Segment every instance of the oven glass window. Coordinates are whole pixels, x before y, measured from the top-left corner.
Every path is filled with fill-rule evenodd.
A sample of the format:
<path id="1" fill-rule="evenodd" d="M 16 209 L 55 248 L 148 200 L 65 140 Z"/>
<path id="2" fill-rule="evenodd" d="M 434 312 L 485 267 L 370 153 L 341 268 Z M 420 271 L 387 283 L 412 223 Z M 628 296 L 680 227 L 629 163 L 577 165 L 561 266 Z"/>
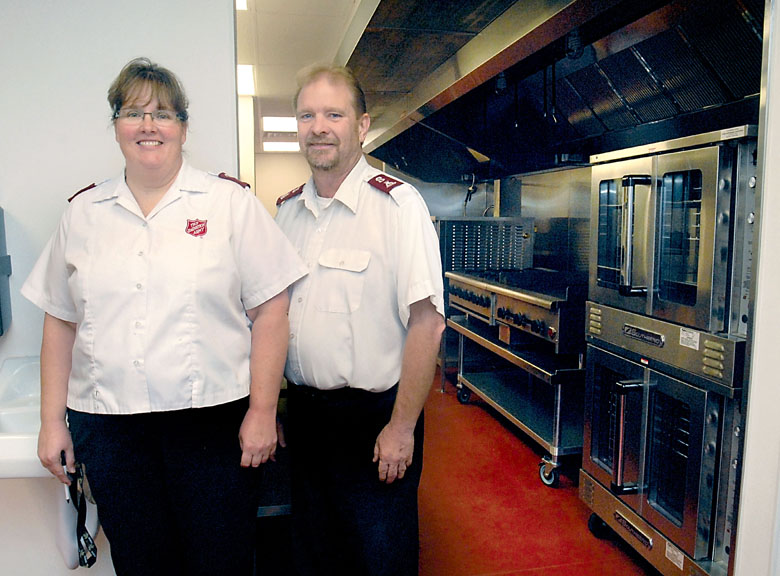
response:
<path id="1" fill-rule="evenodd" d="M 702 187 L 702 173 L 698 170 L 664 173 L 660 195 L 660 248 L 658 260 L 659 295 L 660 299 L 688 306 L 696 305 L 699 258 Z"/>
<path id="2" fill-rule="evenodd" d="M 621 253 L 620 248 L 622 207 L 619 196 L 619 181 L 613 180 L 604 180 L 599 185 L 598 203 L 599 201 L 598 234 L 597 279 L 597 285 L 608 288 L 617 289 L 620 278 L 620 261 Z"/>
<path id="3" fill-rule="evenodd" d="M 660 512 L 679 527 L 683 523 L 690 444 L 691 410 L 686 403 L 656 390 L 654 394 L 650 436 L 649 487 L 649 502 Z"/>
<path id="4" fill-rule="evenodd" d="M 593 437 L 592 441 L 591 454 L 592 459 L 611 473 L 613 465 L 613 461 L 616 439 L 615 435 L 617 414 L 617 396 L 612 383 L 622 379 L 621 375 L 601 365 L 596 365 L 593 387 L 593 396 L 594 402 L 592 407 L 593 413 L 592 431 Z"/>

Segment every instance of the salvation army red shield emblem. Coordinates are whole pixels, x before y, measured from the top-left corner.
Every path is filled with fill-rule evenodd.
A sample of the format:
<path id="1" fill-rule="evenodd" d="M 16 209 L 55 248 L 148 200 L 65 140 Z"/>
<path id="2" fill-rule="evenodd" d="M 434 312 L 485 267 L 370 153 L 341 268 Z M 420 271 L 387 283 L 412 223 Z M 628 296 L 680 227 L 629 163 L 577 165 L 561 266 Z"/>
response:
<path id="1" fill-rule="evenodd" d="M 204 236 L 207 232 L 207 220 L 197 220 L 188 219 L 187 224 L 185 230 L 186 233 L 191 235 L 194 237 L 199 237 Z"/>

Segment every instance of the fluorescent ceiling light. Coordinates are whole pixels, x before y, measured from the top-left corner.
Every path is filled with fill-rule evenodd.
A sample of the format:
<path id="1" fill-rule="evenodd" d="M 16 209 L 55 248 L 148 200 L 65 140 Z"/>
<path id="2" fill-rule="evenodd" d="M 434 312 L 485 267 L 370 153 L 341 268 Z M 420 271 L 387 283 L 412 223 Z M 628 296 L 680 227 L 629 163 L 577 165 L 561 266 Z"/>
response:
<path id="1" fill-rule="evenodd" d="M 235 9 L 238 11 L 245 11 L 248 9 L 247 6 L 247 0 L 235 0 Z"/>
<path id="2" fill-rule="evenodd" d="M 282 132 L 297 133 L 297 122 L 295 117 L 287 117 L 265 116 L 262 119 L 264 132 Z"/>
<path id="3" fill-rule="evenodd" d="M 255 95 L 254 80 L 254 73 L 252 65 L 237 65 L 237 89 L 239 95 L 246 95 L 253 96 Z"/>
<path id="4" fill-rule="evenodd" d="M 263 152 L 299 152 L 300 148 L 298 142 L 282 142 L 265 141 L 263 144 Z"/>

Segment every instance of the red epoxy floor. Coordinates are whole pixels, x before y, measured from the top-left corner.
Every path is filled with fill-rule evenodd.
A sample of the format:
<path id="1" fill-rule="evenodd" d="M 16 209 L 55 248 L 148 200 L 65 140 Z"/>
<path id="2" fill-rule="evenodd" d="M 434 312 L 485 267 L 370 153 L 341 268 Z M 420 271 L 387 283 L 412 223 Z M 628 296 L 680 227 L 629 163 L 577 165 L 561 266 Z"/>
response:
<path id="1" fill-rule="evenodd" d="M 562 474 L 558 489 L 544 486 L 539 479 L 538 467 L 543 451 L 517 428 L 473 395 L 468 405 L 461 405 L 456 398 L 456 389 L 448 383 L 443 394 L 437 377 L 425 408 L 425 461 L 420 493 L 420 576 L 657 576 L 658 572 L 623 542 L 596 539 L 586 527 L 590 511 L 578 498 L 576 461 Z"/>
<path id="2" fill-rule="evenodd" d="M 538 476 L 538 466 L 544 451 L 513 425 L 472 394 L 470 405 L 462 405 L 457 400 L 455 387 L 448 383 L 442 394 L 438 372 L 425 408 L 425 463 L 419 495 L 420 539 L 420 576 L 660 576 L 655 570 L 622 541 L 597 540 L 586 527 L 591 512 L 578 498 L 576 482 L 578 472 L 576 458 L 561 476 L 559 488 L 544 487 Z M 289 517 L 281 516 L 258 519 L 258 576 L 291 576 L 289 541 Z"/>

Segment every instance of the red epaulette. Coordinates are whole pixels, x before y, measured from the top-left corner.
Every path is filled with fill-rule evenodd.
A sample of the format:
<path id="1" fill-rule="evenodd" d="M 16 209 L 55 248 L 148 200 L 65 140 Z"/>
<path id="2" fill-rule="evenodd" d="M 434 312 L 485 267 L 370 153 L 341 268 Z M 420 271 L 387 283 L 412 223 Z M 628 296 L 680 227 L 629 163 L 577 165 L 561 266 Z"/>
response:
<path id="1" fill-rule="evenodd" d="M 247 190 L 251 189 L 251 185 L 234 177 L 228 175 L 224 172 L 218 174 L 219 178 L 230 181 L 236 183 L 242 187 Z"/>
<path id="2" fill-rule="evenodd" d="M 373 178 L 368 181 L 369 184 L 377 189 L 388 193 L 395 187 L 404 184 L 400 181 L 383 174 L 379 174 Z"/>
<path id="3" fill-rule="evenodd" d="M 78 191 L 66 200 L 69 202 L 69 203 L 79 195 L 84 192 L 93 188 L 97 185 L 93 183 L 86 187 L 85 187 Z"/>
<path id="4" fill-rule="evenodd" d="M 303 184 L 298 187 L 279 197 L 276 201 L 276 206 L 280 206 L 281 204 L 289 199 L 294 197 L 302 193 L 304 188 L 305 184 Z"/>

